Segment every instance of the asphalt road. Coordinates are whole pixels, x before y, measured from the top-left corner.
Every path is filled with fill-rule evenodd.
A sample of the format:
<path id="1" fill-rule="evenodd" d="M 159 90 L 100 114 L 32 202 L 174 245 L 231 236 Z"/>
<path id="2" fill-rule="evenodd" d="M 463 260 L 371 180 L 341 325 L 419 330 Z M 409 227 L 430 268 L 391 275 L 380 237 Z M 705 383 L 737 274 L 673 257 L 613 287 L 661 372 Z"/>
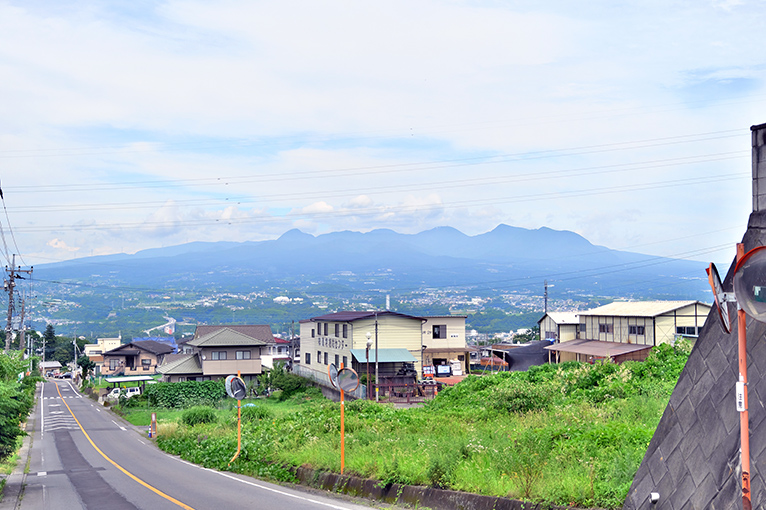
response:
<path id="1" fill-rule="evenodd" d="M 121 510 L 134 509 L 205 510 L 255 509 L 338 510 L 370 509 L 369 505 L 358 504 L 323 493 L 319 494 L 264 482 L 248 477 L 201 468 L 160 451 L 138 428 L 132 426 L 90 399 L 80 395 L 69 381 L 53 380 L 39 386 L 36 408 L 28 423 L 28 457 L 23 456 L 20 464 L 29 462 L 26 474 L 19 473 L 9 478 L 0 509 L 47 510 L 98 509 Z"/>

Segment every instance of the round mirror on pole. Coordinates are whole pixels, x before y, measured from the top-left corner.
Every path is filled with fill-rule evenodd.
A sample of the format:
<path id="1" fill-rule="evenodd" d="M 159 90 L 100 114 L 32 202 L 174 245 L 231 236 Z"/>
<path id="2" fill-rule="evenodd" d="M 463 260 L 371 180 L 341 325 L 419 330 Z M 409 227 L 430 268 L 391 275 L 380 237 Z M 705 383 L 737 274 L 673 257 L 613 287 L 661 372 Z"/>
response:
<path id="1" fill-rule="evenodd" d="M 328 372 L 329 378 L 331 383 L 334 388 L 338 388 L 339 387 L 338 382 L 338 375 L 339 373 L 337 368 L 334 364 L 330 364 L 328 368 Z"/>
<path id="2" fill-rule="evenodd" d="M 748 251 L 737 263 L 733 280 L 734 292 L 737 302 L 747 315 L 760 322 L 766 322 L 766 246 L 761 246 Z"/>
<path id="3" fill-rule="evenodd" d="M 731 315 L 729 307 L 731 303 L 731 301 L 724 292 L 722 282 L 716 267 L 713 263 L 710 263 L 708 270 L 707 268 L 708 279 L 713 291 L 716 307 L 718 311 L 719 320 L 719 324 L 725 333 L 731 333 Z"/>
<path id="4" fill-rule="evenodd" d="M 342 368 L 338 373 L 338 387 L 345 392 L 353 391 L 357 388 L 359 384 L 359 380 L 358 375 L 353 369 L 349 368 Z"/>

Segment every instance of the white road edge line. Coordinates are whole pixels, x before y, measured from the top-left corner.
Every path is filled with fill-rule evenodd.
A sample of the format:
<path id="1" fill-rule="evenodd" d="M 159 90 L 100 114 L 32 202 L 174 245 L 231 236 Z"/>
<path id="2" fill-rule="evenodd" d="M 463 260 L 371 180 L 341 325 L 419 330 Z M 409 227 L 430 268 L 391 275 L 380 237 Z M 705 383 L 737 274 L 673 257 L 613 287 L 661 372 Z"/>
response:
<path id="1" fill-rule="evenodd" d="M 203 467 L 174 456 L 175 460 L 196 468 L 209 471 L 230 479 L 265 490 L 289 497 L 296 499 L 339 510 L 348 510 L 349 507 L 340 506 L 329 503 L 327 503 L 307 497 L 294 494 L 260 484 L 241 479 L 227 473 L 208 468 Z"/>
<path id="2" fill-rule="evenodd" d="M 40 404 L 40 413 L 41 411 L 40 420 L 41 428 L 40 426 L 41 434 L 41 440 L 44 436 L 44 406 L 43 399 L 45 382 L 41 385 Z"/>

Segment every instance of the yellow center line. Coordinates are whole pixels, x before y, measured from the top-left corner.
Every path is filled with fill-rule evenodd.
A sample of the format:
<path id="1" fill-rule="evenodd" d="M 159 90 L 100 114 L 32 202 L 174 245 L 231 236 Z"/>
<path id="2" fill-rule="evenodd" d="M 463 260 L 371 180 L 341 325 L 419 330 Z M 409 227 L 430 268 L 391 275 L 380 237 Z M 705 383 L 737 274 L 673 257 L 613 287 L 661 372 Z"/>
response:
<path id="1" fill-rule="evenodd" d="M 194 510 L 193 508 L 181 502 L 150 485 L 134 475 L 122 467 L 102 452 L 96 445 L 87 433 L 73 412 L 64 399 L 57 383 L 56 384 L 57 391 L 63 402 L 76 422 L 88 441 L 101 456 L 129 477 L 158 495 L 166 499 L 187 510 Z"/>

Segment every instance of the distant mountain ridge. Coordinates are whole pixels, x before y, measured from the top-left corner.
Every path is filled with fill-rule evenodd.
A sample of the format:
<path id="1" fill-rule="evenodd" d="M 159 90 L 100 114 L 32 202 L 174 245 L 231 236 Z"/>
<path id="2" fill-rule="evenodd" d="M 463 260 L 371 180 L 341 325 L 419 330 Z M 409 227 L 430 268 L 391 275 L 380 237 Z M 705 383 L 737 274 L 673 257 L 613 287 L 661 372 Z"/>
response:
<path id="1" fill-rule="evenodd" d="M 688 299 L 702 299 L 707 289 L 703 264 L 618 251 L 595 245 L 574 232 L 554 230 L 546 227 L 532 230 L 502 224 L 491 231 L 471 237 L 451 227 L 439 227 L 414 234 L 401 234 L 388 229 L 380 229 L 367 232 L 341 231 L 314 236 L 293 228 L 274 240 L 237 242 L 196 242 L 169 247 L 144 250 L 132 255 L 123 254 L 83 258 L 35 267 L 35 276 L 43 280 L 95 280 L 107 284 L 158 288 L 187 286 L 236 291 L 263 287 L 278 282 L 306 287 L 308 283 L 333 281 L 351 288 L 367 289 L 372 281 L 379 288 L 389 289 L 449 286 L 460 286 L 519 290 L 540 288 L 543 280 L 558 281 L 562 291 L 652 298 L 665 296 Z"/>

